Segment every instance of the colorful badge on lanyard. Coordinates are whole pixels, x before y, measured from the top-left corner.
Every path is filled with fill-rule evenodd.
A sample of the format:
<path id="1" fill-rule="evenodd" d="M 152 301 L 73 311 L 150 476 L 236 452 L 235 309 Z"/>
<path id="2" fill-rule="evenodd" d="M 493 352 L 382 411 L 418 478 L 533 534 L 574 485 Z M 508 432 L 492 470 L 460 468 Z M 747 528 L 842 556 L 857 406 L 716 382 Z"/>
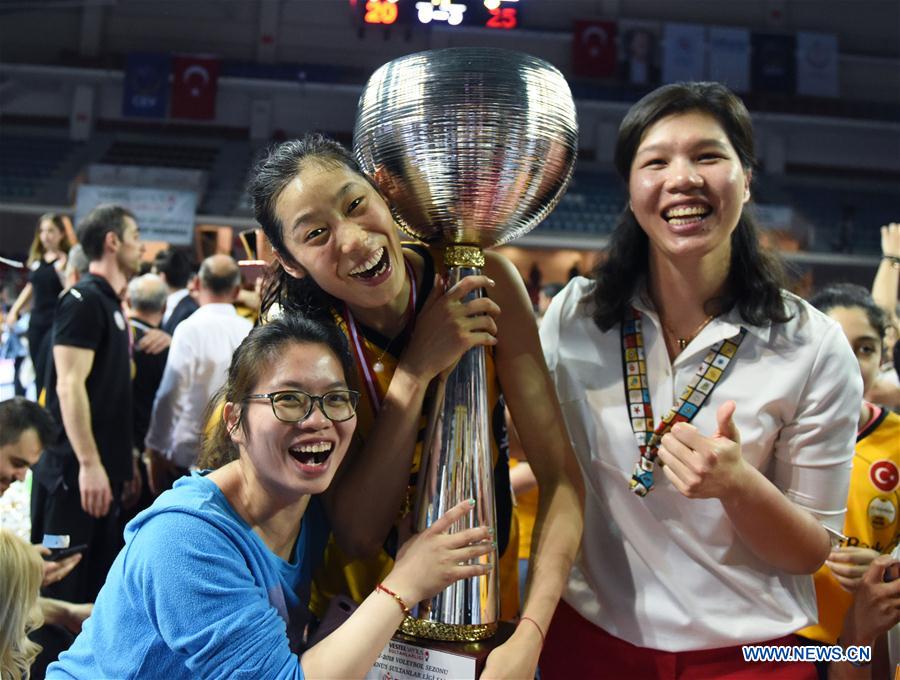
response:
<path id="1" fill-rule="evenodd" d="M 739 333 L 716 344 L 708 352 L 698 370 L 685 387 L 676 403 L 654 428 L 653 415 L 647 374 L 642 331 L 642 314 L 637 310 L 631 307 L 621 325 L 621 340 L 624 384 L 630 420 L 640 453 L 630 483 L 632 491 L 643 498 L 654 486 L 653 473 L 661 439 L 676 422 L 691 422 L 721 379 L 747 333 L 747 329 L 742 327 Z"/>

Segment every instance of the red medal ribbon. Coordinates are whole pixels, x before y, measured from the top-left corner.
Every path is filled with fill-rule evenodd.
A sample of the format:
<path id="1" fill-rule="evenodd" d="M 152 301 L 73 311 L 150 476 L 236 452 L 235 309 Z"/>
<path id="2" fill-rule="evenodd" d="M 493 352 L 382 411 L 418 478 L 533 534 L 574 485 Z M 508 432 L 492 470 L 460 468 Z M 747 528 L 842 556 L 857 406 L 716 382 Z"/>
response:
<path id="1" fill-rule="evenodd" d="M 373 371 L 366 357 L 360 331 L 348 305 L 344 303 L 344 315 L 346 320 L 352 348 L 363 377 L 375 413 L 377 414 L 380 409 L 383 397 L 380 393 Z M 417 284 L 414 270 L 408 261 L 404 258 L 404 262 L 411 284 L 407 312 L 411 309 L 411 314 L 401 334 L 406 331 L 416 314 Z"/>

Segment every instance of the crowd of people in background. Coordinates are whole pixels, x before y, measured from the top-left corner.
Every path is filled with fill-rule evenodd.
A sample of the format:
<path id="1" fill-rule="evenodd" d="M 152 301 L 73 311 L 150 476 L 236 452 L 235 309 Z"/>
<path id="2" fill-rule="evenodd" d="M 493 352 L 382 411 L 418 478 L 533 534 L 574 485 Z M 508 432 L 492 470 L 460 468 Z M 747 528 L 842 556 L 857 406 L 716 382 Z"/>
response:
<path id="1" fill-rule="evenodd" d="M 900 373 L 900 223 L 882 226 L 882 258 L 871 290 L 848 284 L 829 284 L 808 301 L 787 292 L 777 259 L 761 248 L 749 210 L 755 154 L 750 118 L 741 101 L 720 84 L 693 83 L 661 87 L 633 106 L 620 126 L 614 161 L 630 196 L 605 258 L 589 276 L 544 284 L 536 267 L 522 277 L 504 257 L 489 252 L 483 273 L 451 285 L 436 249 L 402 241 L 386 199 L 341 145 L 318 134 L 279 144 L 260 163 L 249 186 L 257 218 L 276 256 L 262 292 L 248 292 L 233 254 L 214 254 L 195 266 L 184 250 L 169 248 L 144 264 L 138 219 L 123 206 L 99 205 L 71 229 L 56 213 L 41 216 L 28 257 L 28 281 L 4 316 L 7 343 L 30 309 L 26 338 L 35 391 L 0 403 L 0 496 L 31 469 L 30 542 L 0 529 L 0 671 L 2 677 L 181 677 L 254 673 L 274 677 L 363 677 L 411 607 L 456 580 L 494 569 L 501 575 L 501 618 L 520 624 L 489 656 L 483 677 L 624 677 L 716 677 L 748 670 L 739 650 L 746 644 L 873 646 L 874 663 L 770 664 L 771 678 L 879 678 L 900 660 Z M 428 387 L 476 345 L 486 347 L 498 521 L 495 535 L 482 527 L 449 536 L 443 531 L 472 509 L 466 502 L 421 534 L 411 533 Z M 359 608 L 327 635 L 314 635 L 338 594 L 354 599 Z M 488 568 L 476 560 L 496 547 L 500 559 Z M 488 295 L 464 301 L 478 287 Z"/>

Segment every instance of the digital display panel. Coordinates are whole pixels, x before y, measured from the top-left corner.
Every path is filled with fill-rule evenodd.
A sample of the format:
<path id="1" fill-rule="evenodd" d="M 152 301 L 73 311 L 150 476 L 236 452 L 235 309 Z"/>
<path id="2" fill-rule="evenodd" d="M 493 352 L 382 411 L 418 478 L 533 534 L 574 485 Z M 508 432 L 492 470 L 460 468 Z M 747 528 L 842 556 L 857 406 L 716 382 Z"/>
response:
<path id="1" fill-rule="evenodd" d="M 399 4 L 398 0 L 359 0 L 357 6 L 363 13 L 363 23 L 373 25 L 392 25 L 397 23 L 399 12 Z"/>
<path id="2" fill-rule="evenodd" d="M 399 25 L 408 26 L 432 26 L 437 25 L 479 27 L 496 30 L 511 30 L 521 26 L 521 0 L 351 0 L 351 4 L 355 5 L 364 25 L 385 26 Z"/>

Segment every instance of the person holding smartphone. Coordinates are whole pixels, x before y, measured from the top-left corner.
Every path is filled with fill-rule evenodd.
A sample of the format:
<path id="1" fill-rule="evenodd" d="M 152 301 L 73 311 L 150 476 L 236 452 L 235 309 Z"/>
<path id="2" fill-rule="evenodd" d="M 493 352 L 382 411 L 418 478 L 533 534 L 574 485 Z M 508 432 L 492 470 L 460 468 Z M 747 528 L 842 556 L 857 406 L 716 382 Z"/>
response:
<path id="1" fill-rule="evenodd" d="M 24 481 L 28 469 L 38 462 L 45 442 L 50 440 L 56 427 L 49 413 L 36 403 L 20 396 L 0 402 L 0 496 L 4 495 L 14 481 Z M 48 547 L 38 543 L 35 548 L 45 558 L 42 576 L 42 587 L 60 581 L 68 575 L 81 559 L 82 550 L 69 550 L 55 553 Z"/>

